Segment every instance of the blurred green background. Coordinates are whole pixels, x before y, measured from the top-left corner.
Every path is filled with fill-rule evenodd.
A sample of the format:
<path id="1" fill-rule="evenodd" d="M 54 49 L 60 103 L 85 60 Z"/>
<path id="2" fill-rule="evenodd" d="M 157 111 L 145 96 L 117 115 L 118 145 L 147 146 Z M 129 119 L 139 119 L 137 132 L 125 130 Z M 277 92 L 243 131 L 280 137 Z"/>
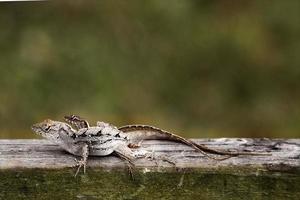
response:
<path id="1" fill-rule="evenodd" d="M 192 0 L 110 1 L 71 1 L 49 2 L 0 3 L 0 138 L 35 138 L 30 129 L 31 124 L 47 118 L 61 120 L 65 114 L 78 114 L 93 123 L 98 120 L 107 121 L 118 126 L 137 123 L 154 125 L 188 137 L 300 137 L 300 0 L 284 1 L 280 0 L 268 1 L 232 1 Z"/>

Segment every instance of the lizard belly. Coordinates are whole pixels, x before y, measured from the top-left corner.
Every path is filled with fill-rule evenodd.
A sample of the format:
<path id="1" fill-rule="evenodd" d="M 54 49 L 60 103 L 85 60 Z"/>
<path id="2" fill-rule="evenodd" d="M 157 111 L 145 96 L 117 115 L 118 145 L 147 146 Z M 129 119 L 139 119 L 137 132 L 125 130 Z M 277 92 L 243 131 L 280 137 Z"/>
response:
<path id="1" fill-rule="evenodd" d="M 95 144 L 90 146 L 89 153 L 90 155 L 99 156 L 106 156 L 112 154 L 119 146 L 126 145 L 126 142 L 122 140 L 115 140 L 111 141 L 108 141 L 102 144 Z"/>
<path id="2" fill-rule="evenodd" d="M 96 156 L 106 156 L 111 154 L 115 151 L 113 149 L 105 148 L 96 147 L 92 149 L 90 149 L 89 154 L 89 155 Z"/>

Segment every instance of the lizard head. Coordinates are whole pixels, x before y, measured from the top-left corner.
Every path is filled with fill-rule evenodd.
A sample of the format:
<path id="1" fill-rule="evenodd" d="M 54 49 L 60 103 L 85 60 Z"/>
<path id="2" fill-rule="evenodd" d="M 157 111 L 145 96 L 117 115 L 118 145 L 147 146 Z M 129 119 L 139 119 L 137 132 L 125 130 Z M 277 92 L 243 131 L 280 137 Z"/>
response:
<path id="1" fill-rule="evenodd" d="M 59 135 L 59 130 L 61 126 L 61 122 L 53 121 L 49 119 L 47 119 L 42 122 L 34 124 L 31 128 L 34 132 L 43 137 L 51 140 L 55 140 Z"/>

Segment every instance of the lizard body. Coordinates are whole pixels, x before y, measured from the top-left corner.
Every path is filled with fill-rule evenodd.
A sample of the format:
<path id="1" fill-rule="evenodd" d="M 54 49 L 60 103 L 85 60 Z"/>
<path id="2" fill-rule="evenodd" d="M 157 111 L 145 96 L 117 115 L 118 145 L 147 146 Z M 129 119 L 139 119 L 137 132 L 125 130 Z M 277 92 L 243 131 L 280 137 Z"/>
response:
<path id="1" fill-rule="evenodd" d="M 180 142 L 192 147 L 197 150 L 201 151 L 203 154 L 208 155 L 204 152 L 220 155 L 232 156 L 245 155 L 262 155 L 261 153 L 243 152 L 236 152 L 222 151 L 214 149 L 209 148 L 203 145 L 193 142 L 173 133 L 169 132 L 153 126 L 147 125 L 142 125 L 136 124 L 138 125 L 127 125 L 117 128 L 122 131 L 132 143 L 129 144 L 133 146 L 138 146 L 137 144 L 144 140 L 164 140 L 175 141 Z M 78 116 L 74 115 L 65 116 L 65 120 L 71 124 L 78 128 L 89 128 L 89 123 L 85 120 Z M 107 123 L 101 122 L 97 121 L 97 126 L 102 126 Z"/>
<path id="2" fill-rule="evenodd" d="M 33 125 L 32 130 L 36 133 L 49 140 L 54 142 L 60 146 L 65 150 L 70 153 L 74 155 L 81 156 L 82 158 L 78 163 L 79 167 L 75 175 L 76 176 L 81 166 L 83 166 L 85 171 L 87 159 L 88 155 L 99 156 L 106 156 L 115 153 L 120 157 L 125 160 L 131 165 L 132 165 L 131 159 L 132 161 L 136 156 L 131 150 L 128 146 L 129 141 L 117 128 L 109 125 L 98 127 L 92 127 L 80 129 L 78 131 L 74 130 L 71 126 L 63 122 L 48 120 L 44 121 Z"/>
<path id="3" fill-rule="evenodd" d="M 152 126 L 146 125 L 129 125 L 118 128 L 114 126 L 114 128 L 122 131 L 130 141 L 130 142 L 127 146 L 131 148 L 136 148 L 140 146 L 141 141 L 154 139 L 163 140 L 175 141 L 183 143 L 195 149 L 211 159 L 219 160 L 223 160 L 228 158 L 232 156 L 241 155 L 239 154 L 232 154 L 211 149 L 208 148 L 202 145 L 199 145 L 182 137 L 177 135 Z M 86 129 L 90 128 L 88 122 L 80 117 L 75 115 L 71 115 L 64 117 L 66 121 L 80 130 L 82 129 Z M 205 152 L 208 152 L 220 155 L 227 155 L 223 158 L 217 158 L 213 157 Z M 104 122 L 98 121 L 97 123 L 97 127 L 109 126 L 110 124 Z"/>
<path id="4" fill-rule="evenodd" d="M 97 122 L 97 126 L 89 126 L 88 122 L 75 115 L 65 117 L 66 121 L 77 128 L 73 129 L 69 124 L 63 122 L 48 120 L 33 125 L 32 130 L 43 137 L 56 143 L 69 153 L 82 157 L 82 159 L 77 162 L 79 166 L 75 175 L 76 176 L 82 166 L 86 172 L 86 166 L 88 155 L 97 156 L 106 156 L 112 154 L 114 154 L 126 161 L 130 170 L 134 165 L 132 161 L 136 158 L 143 157 L 147 157 L 147 153 L 141 152 L 135 153 L 130 149 L 139 146 L 135 144 L 144 140 L 154 139 L 175 141 L 183 143 L 193 148 L 208 157 L 217 160 L 223 160 L 233 156 L 244 155 L 268 155 L 261 153 L 239 152 L 230 152 L 211 149 L 203 145 L 201 145 L 177 135 L 152 126 L 144 125 L 129 125 L 118 128 L 110 124 L 103 122 Z M 222 158 L 213 157 L 207 153 L 226 156 Z"/>

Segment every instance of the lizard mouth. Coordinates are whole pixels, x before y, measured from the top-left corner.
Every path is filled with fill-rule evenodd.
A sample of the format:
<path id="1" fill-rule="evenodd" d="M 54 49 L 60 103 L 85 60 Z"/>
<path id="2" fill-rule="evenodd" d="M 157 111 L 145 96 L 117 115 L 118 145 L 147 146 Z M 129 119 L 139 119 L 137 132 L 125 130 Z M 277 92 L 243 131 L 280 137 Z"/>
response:
<path id="1" fill-rule="evenodd" d="M 37 128 L 37 125 L 35 124 L 34 123 L 31 127 L 31 128 L 34 132 Z"/>

